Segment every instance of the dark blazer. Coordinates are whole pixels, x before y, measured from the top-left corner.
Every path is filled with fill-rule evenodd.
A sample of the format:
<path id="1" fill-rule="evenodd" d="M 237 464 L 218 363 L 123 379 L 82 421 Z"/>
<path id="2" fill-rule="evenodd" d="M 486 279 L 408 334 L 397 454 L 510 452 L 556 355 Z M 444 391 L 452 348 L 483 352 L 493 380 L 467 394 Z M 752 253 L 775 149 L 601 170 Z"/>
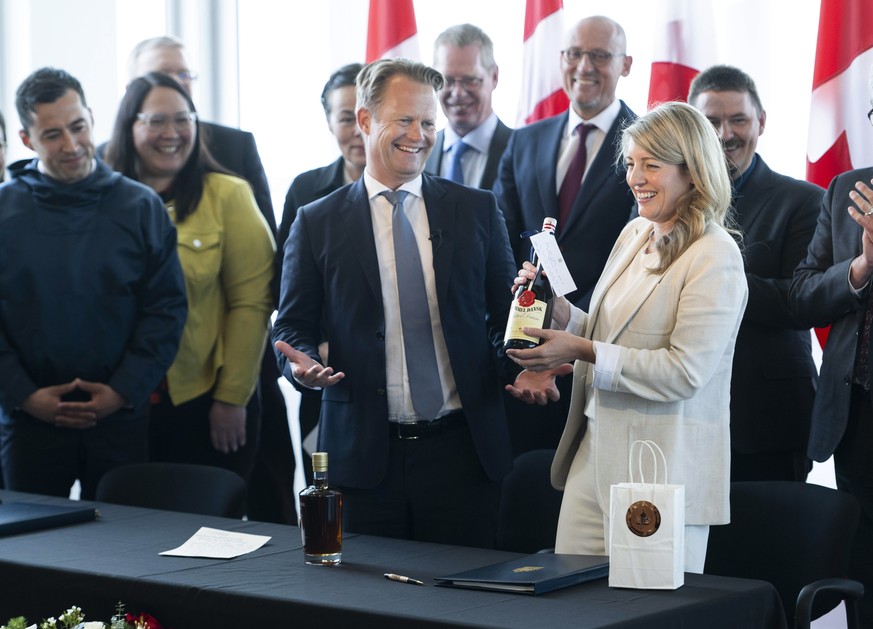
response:
<path id="1" fill-rule="evenodd" d="M 823 199 L 816 229 L 805 259 L 796 268 L 789 293 L 789 302 L 793 313 L 800 324 L 808 326 L 832 326 L 825 346 L 811 421 L 808 451 L 809 457 L 817 461 L 825 461 L 833 454 L 847 426 L 859 331 L 868 299 L 869 286 L 858 297 L 850 289 L 848 281 L 849 268 L 853 259 L 860 254 L 862 229 L 848 214 L 847 209 L 852 204 L 848 195 L 857 181 L 869 181 L 873 176 L 873 168 L 865 168 L 838 175 L 831 183 Z"/>
<path id="2" fill-rule="evenodd" d="M 270 227 L 271 233 L 275 236 L 277 227 L 267 179 L 257 148 L 253 133 L 209 122 L 201 122 L 201 126 L 208 149 L 214 158 L 225 168 L 247 180 L 252 187 L 257 205 Z"/>
<path id="3" fill-rule="evenodd" d="M 635 201 L 625 181 L 624 172 L 615 166 L 616 149 L 621 129 L 636 115 L 622 102 L 619 114 L 587 172 L 566 225 L 557 225 L 557 239 L 578 290 L 566 296 L 578 307 L 587 310 L 593 290 L 618 235 L 628 220 Z M 523 232 L 541 229 L 545 216 L 559 217 L 555 176 L 562 137 L 569 115 L 565 113 L 514 131 L 500 164 L 499 177 L 493 189 L 504 214 L 517 265 L 530 258 L 529 240 L 519 237 Z"/>
<path id="4" fill-rule="evenodd" d="M 272 339 L 285 341 L 320 362 L 316 348 L 324 333 L 330 345 L 330 366 L 345 373 L 345 379 L 323 391 L 318 448 L 330 452 L 331 480 L 340 486 L 373 488 L 384 478 L 387 470 L 389 439 L 385 336 L 396 332 L 385 328 L 378 263 L 366 186 L 362 179 L 300 209 L 286 242 L 280 305 Z M 498 359 L 508 311 L 508 292 L 515 274 L 503 220 L 492 194 L 424 174 L 422 188 L 433 238 L 434 268 L 442 326 L 459 395 L 483 469 L 495 481 L 511 468 L 511 450 L 502 401 L 501 370 L 517 374 L 505 357 Z M 296 385 L 285 357 L 278 352 L 280 371 Z"/>
<path id="5" fill-rule="evenodd" d="M 498 119 L 497 126 L 491 141 L 484 171 L 480 182 L 476 187 L 489 190 L 493 189 L 498 172 L 499 163 L 513 130 Z M 442 129 L 438 134 L 434 148 L 426 164 L 425 172 L 439 176 L 444 153 L 443 150 L 445 138 L 445 133 Z"/>
<path id="6" fill-rule="evenodd" d="M 742 251 L 749 290 L 748 302 L 736 342 L 731 383 L 731 444 L 734 449 L 748 453 L 805 449 L 817 378 L 817 372 L 812 356 L 809 330 L 795 321 L 788 307 L 788 292 L 794 269 L 804 257 L 814 232 L 824 190 L 818 186 L 773 172 L 758 155 L 756 165 L 734 202 L 735 217 L 743 233 Z"/>
<path id="7" fill-rule="evenodd" d="M 287 239 L 292 224 L 299 208 L 323 197 L 336 190 L 344 185 L 344 160 L 342 156 L 329 165 L 311 170 L 298 175 L 293 181 L 286 195 L 282 217 L 279 225 L 277 239 L 277 250 L 280 261 L 280 270 L 284 243 Z"/>

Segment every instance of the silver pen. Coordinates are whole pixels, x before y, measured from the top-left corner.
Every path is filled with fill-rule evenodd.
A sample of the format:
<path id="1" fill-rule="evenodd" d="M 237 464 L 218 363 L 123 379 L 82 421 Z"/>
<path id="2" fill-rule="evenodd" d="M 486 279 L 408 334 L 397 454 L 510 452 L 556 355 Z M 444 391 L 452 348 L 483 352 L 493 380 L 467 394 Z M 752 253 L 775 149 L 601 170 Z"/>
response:
<path id="1" fill-rule="evenodd" d="M 405 583 L 424 586 L 424 582 L 413 578 L 401 575 L 390 573 L 385 573 L 384 577 L 390 580 Z"/>

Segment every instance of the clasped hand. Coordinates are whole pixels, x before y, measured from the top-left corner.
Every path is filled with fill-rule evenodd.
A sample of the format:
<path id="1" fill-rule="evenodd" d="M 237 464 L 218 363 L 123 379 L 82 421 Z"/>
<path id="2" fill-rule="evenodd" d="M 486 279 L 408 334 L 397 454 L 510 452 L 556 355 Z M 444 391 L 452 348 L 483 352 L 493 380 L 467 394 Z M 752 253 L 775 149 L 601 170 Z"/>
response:
<path id="1" fill-rule="evenodd" d="M 116 412 L 124 406 L 125 402 L 124 398 L 107 384 L 87 381 L 78 378 L 68 383 L 40 388 L 28 397 L 22 404 L 21 408 L 30 415 L 42 421 L 62 427 L 82 429 L 94 427 L 98 421 Z M 90 394 L 90 400 L 82 401 L 64 401 L 63 397 L 77 390 Z"/>

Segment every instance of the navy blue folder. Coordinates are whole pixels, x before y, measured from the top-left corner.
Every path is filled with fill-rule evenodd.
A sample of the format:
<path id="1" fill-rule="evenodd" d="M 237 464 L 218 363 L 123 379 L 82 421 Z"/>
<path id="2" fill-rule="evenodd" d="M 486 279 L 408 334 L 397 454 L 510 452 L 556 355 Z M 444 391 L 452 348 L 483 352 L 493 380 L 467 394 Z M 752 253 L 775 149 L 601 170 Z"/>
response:
<path id="1" fill-rule="evenodd" d="M 97 514 L 95 507 L 73 506 L 64 506 L 36 503 L 14 502 L 3 502 L 0 506 L 0 536 L 10 535 L 86 521 L 96 520 Z"/>
<path id="2" fill-rule="evenodd" d="M 512 592 L 536 595 L 608 576 L 608 556 L 599 556 L 544 553 L 536 553 L 519 558 L 455 574 L 435 578 L 435 585 L 505 592 Z"/>

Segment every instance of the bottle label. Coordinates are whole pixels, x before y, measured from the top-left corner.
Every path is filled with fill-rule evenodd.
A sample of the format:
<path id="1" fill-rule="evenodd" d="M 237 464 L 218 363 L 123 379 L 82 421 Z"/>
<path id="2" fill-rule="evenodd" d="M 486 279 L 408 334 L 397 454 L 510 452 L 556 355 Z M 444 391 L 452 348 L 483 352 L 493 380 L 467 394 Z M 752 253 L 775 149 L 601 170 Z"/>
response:
<path id="1" fill-rule="evenodd" d="M 547 309 L 547 303 L 540 300 L 534 300 L 532 304 L 526 307 L 519 304 L 519 300 L 513 300 L 509 315 L 504 341 L 504 343 L 511 339 L 530 341 L 534 343 L 539 343 L 539 337 L 534 337 L 524 334 L 523 327 L 543 328 Z"/>

